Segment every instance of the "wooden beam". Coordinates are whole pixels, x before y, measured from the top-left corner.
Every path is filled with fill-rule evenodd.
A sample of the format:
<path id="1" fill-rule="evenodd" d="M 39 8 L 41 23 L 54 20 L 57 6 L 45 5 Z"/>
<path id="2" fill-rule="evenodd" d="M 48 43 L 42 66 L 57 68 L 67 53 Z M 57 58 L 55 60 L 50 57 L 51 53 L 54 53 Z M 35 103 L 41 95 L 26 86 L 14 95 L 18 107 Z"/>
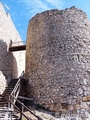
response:
<path id="1" fill-rule="evenodd" d="M 19 51 L 26 50 L 26 45 L 23 45 L 19 46 L 15 46 L 9 47 L 9 51 L 12 52 Z"/>

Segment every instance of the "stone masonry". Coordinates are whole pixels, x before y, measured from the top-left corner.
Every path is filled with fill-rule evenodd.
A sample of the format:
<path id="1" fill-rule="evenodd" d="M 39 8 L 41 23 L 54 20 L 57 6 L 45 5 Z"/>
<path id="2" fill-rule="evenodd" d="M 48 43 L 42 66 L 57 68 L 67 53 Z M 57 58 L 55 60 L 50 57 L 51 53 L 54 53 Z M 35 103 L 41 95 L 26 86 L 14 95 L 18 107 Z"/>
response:
<path id="1" fill-rule="evenodd" d="M 28 84 L 28 95 L 44 106 L 52 111 L 54 111 L 62 113 L 69 113 L 67 112 L 81 114 L 90 115 L 90 22 L 87 18 L 86 14 L 82 11 L 81 10 L 74 7 L 71 7 L 73 8 L 62 10 L 52 10 L 46 11 L 40 14 L 38 14 L 30 20 L 28 28 L 27 38 L 26 49 L 26 77 L 29 79 Z"/>
<path id="2" fill-rule="evenodd" d="M 0 70 L 0 95 L 2 95 L 4 91 L 7 86 L 7 84 L 8 84 L 6 79 L 2 72 Z"/>
<path id="3" fill-rule="evenodd" d="M 1 1 L 0 3 L 0 70 L 7 80 L 7 84 L 10 80 L 12 76 L 12 78 L 17 78 L 19 75 L 20 77 L 20 75 L 25 68 L 25 51 L 17 52 L 12 52 L 14 53 L 9 52 L 9 47 L 11 39 L 13 43 L 14 42 L 22 41 L 22 40 L 12 21 L 10 15 L 7 13 L 5 11 L 3 7 Z"/>

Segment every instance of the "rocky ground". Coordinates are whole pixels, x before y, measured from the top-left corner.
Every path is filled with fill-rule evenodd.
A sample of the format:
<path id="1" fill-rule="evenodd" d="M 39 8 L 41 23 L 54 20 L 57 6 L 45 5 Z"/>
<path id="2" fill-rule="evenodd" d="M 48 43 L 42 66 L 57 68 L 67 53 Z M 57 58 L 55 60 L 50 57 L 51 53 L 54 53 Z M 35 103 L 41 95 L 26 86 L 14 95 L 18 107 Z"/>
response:
<path id="1" fill-rule="evenodd" d="M 39 104 L 35 101 L 33 99 L 29 100 L 21 101 L 22 102 L 30 109 L 32 113 L 33 113 L 37 116 L 41 118 L 42 119 L 38 119 L 41 120 L 90 120 L 90 115 L 89 115 L 87 111 L 87 113 L 83 112 L 83 114 L 80 110 L 80 113 L 74 114 L 76 113 L 71 114 L 73 113 L 69 112 L 65 114 L 61 114 L 58 112 L 51 112 L 51 111 L 47 109 L 43 106 Z M 38 120 L 37 118 L 33 116 L 30 112 L 24 109 L 24 114 L 33 120 Z M 24 117 L 23 120 L 26 120 Z M 18 107 L 20 107 L 19 105 Z M 19 114 L 18 115 L 19 117 Z"/>
<path id="2" fill-rule="evenodd" d="M 43 120 L 90 120 L 90 117 L 88 117 L 84 118 L 84 115 L 81 119 L 81 116 L 77 115 L 74 114 L 70 116 L 71 115 L 62 115 L 59 117 L 57 113 L 56 117 L 49 113 L 41 111 L 36 110 L 32 110 L 32 112 L 38 116 Z M 23 112 L 33 120 L 38 120 L 38 119 L 28 112 Z M 23 120 L 26 120 L 24 117 Z"/>
<path id="3" fill-rule="evenodd" d="M 29 107 L 32 113 L 33 113 L 40 118 L 42 118 L 40 120 L 90 120 L 90 116 L 89 115 L 85 116 L 84 114 L 68 114 L 70 113 L 66 114 L 61 114 L 61 116 L 58 112 L 54 113 L 56 112 L 51 112 L 42 108 L 37 107 L 39 108 L 35 107 L 37 106 L 31 107 L 32 106 Z M 37 118 L 28 111 L 25 111 L 24 114 L 33 120 L 38 120 Z M 25 120 L 27 119 L 23 117 L 23 120 Z M 18 115 L 19 117 L 19 114 Z"/>
<path id="4" fill-rule="evenodd" d="M 43 120 L 56 120 L 56 118 L 52 115 L 41 111 L 33 110 L 32 112 L 38 116 Z M 38 120 L 38 119 L 28 112 L 25 112 L 26 115 L 30 117 L 30 118 L 34 120 Z"/>

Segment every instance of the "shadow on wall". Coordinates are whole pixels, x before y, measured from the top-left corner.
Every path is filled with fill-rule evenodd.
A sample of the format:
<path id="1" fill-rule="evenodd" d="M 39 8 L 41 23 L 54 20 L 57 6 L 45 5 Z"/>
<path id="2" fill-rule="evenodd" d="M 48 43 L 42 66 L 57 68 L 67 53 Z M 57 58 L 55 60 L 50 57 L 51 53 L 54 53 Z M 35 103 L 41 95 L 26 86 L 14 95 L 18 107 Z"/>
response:
<path id="1" fill-rule="evenodd" d="M 12 73 L 11 71 L 12 75 L 11 77 L 13 78 L 17 78 L 18 76 L 18 70 L 16 58 L 14 57 L 13 53 L 12 53 L 8 51 L 7 53 L 7 57 L 9 62 L 9 66 L 10 66 Z"/>
<path id="2" fill-rule="evenodd" d="M 0 71 L 2 71 L 2 72 L 5 76 L 7 79 L 14 78 L 18 76 L 18 72 L 16 59 L 15 58 L 12 53 L 7 51 L 7 46 L 6 42 L 4 42 L 1 38 L 0 41 Z"/>

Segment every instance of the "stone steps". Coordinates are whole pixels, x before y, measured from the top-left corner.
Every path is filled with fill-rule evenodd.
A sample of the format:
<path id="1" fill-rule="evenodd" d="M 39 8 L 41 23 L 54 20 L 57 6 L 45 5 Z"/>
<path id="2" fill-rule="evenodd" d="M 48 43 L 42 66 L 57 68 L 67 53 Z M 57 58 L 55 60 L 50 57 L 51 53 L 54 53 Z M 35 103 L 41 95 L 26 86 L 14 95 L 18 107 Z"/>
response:
<path id="1" fill-rule="evenodd" d="M 8 86 L 7 86 L 5 91 L 4 91 L 3 95 L 0 95 L 0 120 L 19 120 L 18 116 L 17 118 L 15 111 L 14 113 L 13 110 L 10 108 L 8 108 L 8 104 L 9 96 L 13 90 L 17 82 L 17 79 L 15 79 L 11 80 L 11 81 Z"/>
<path id="2" fill-rule="evenodd" d="M 15 115 L 18 113 L 12 112 L 14 111 L 10 108 L 6 107 L 0 107 L 0 120 L 19 120 L 19 118 Z"/>
<path id="3" fill-rule="evenodd" d="M 7 107 L 8 105 L 9 96 L 13 90 L 17 82 L 17 79 L 12 79 L 8 86 L 7 85 L 6 89 L 2 95 L 0 95 L 0 107 Z"/>

